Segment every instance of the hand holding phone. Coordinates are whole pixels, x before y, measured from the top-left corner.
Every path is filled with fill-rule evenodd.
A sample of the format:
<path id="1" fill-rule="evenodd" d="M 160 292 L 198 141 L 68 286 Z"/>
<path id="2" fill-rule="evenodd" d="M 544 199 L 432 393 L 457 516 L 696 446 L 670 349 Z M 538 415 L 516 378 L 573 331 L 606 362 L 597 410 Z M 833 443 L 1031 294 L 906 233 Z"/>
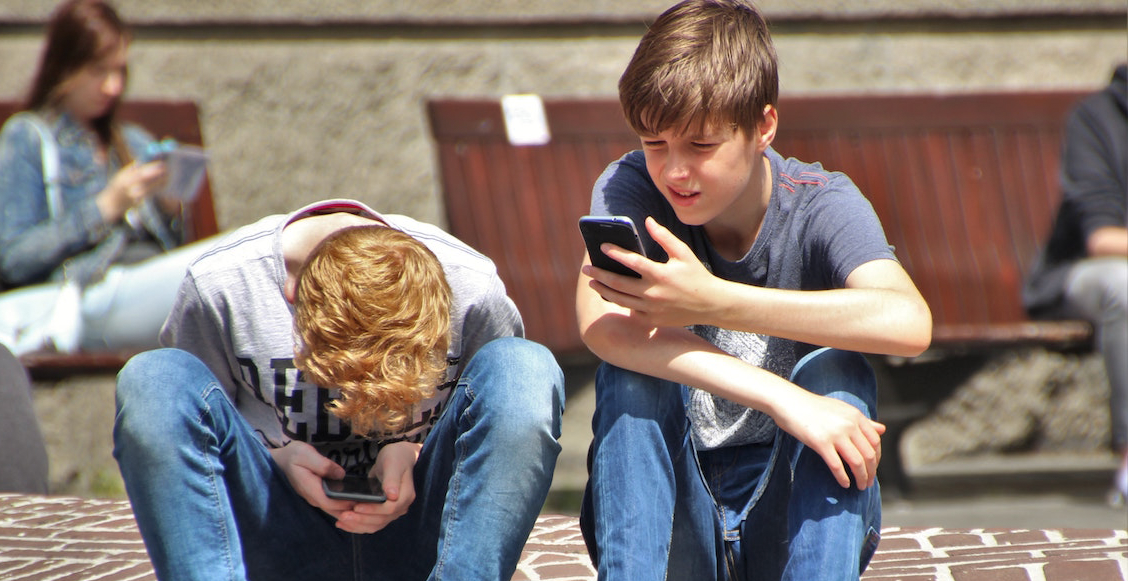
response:
<path id="1" fill-rule="evenodd" d="M 600 247 L 604 243 L 611 243 L 633 252 L 646 256 L 638 231 L 630 217 L 626 216 L 582 216 L 579 221 L 579 227 L 587 249 L 592 265 L 605 270 L 632 277 L 641 278 L 639 274 L 603 253 Z"/>
<path id="2" fill-rule="evenodd" d="M 378 479 L 361 476 L 347 475 L 342 479 L 338 480 L 332 479 L 322 479 L 322 486 L 326 496 L 332 499 L 371 503 L 382 503 L 387 500 L 381 483 Z"/>
<path id="3" fill-rule="evenodd" d="M 171 138 L 167 138 L 149 144 L 142 157 L 143 162 L 164 161 L 168 173 L 165 186 L 156 193 L 160 196 L 185 202 L 191 202 L 198 195 L 206 169 L 207 155 L 202 148 L 190 145 L 182 144 Z"/>

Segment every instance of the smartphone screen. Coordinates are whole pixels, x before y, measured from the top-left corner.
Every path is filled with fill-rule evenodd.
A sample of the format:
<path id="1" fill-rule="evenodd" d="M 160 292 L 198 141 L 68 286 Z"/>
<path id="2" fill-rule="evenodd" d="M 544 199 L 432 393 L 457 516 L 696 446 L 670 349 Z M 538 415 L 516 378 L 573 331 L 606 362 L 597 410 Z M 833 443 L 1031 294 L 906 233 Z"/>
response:
<path id="1" fill-rule="evenodd" d="M 623 275 L 640 278 L 639 274 L 604 254 L 600 248 L 602 243 L 611 243 L 630 251 L 646 256 L 638 232 L 631 218 L 624 216 L 584 216 L 579 219 L 579 227 L 592 263 L 596 267 Z"/>
<path id="2" fill-rule="evenodd" d="M 351 500 L 359 502 L 381 503 L 387 501 L 381 483 L 378 479 L 359 476 L 354 476 L 350 475 L 341 480 L 322 479 L 324 493 L 330 498 L 342 500 Z"/>
<path id="3" fill-rule="evenodd" d="M 208 157 L 202 148 L 188 145 L 181 145 L 175 149 L 165 154 L 163 158 L 168 172 L 165 186 L 158 194 L 166 198 L 177 199 L 183 202 L 191 202 L 198 196 L 205 172 Z"/>

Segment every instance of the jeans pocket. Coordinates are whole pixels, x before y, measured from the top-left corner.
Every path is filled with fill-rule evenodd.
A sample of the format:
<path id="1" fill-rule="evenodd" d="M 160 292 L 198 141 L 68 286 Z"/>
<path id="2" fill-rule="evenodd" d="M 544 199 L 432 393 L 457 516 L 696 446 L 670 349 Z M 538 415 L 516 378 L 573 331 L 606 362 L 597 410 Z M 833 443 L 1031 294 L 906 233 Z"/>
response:
<path id="1" fill-rule="evenodd" d="M 869 563 L 876 551 L 880 541 L 881 537 L 880 531 L 870 526 L 867 532 L 866 536 L 861 548 L 859 559 L 859 576 L 865 571 Z"/>

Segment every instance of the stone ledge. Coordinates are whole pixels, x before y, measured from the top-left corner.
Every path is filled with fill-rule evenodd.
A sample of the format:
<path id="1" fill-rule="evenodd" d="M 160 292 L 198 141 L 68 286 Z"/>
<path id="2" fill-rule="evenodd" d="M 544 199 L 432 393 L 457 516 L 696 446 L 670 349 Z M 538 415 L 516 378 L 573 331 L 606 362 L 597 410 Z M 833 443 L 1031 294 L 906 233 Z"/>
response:
<path id="1" fill-rule="evenodd" d="M 905 579 L 956 579 L 963 581 L 1015 580 L 1020 581 L 1106 581 L 1112 579 L 1128 579 L 1128 530 L 1021 530 L 991 529 L 885 528 L 879 550 L 862 581 Z M 0 494 L 0 579 L 12 581 L 50 580 L 61 581 L 127 580 L 146 581 L 155 579 L 127 501 Z M 513 581 L 585 581 L 596 579 L 574 517 L 558 515 L 541 515 L 526 545 Z"/>

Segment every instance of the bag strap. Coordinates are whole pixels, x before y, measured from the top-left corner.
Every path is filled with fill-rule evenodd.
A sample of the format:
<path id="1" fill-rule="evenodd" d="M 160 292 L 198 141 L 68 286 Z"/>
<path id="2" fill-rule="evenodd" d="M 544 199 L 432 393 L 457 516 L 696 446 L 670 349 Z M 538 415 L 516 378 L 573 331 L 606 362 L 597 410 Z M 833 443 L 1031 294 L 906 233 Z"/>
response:
<path id="1" fill-rule="evenodd" d="M 41 161 L 49 212 L 52 219 L 57 218 L 62 214 L 62 198 L 60 188 L 59 166 L 60 162 L 57 144 L 50 130 L 42 118 L 34 114 L 29 114 L 27 118 L 39 134 L 40 138 Z"/>
<path id="2" fill-rule="evenodd" d="M 60 180 L 60 158 L 57 143 L 45 120 L 37 114 L 28 113 L 27 118 L 39 134 L 44 181 L 49 212 L 51 219 L 57 219 L 62 216 L 63 210 Z M 80 289 L 103 275 L 105 271 L 121 252 L 126 242 L 125 233 L 119 229 L 114 229 L 93 251 L 99 258 L 88 265 L 85 261 L 74 261 L 74 257 L 64 262 L 64 277 L 67 283 L 76 285 Z"/>

